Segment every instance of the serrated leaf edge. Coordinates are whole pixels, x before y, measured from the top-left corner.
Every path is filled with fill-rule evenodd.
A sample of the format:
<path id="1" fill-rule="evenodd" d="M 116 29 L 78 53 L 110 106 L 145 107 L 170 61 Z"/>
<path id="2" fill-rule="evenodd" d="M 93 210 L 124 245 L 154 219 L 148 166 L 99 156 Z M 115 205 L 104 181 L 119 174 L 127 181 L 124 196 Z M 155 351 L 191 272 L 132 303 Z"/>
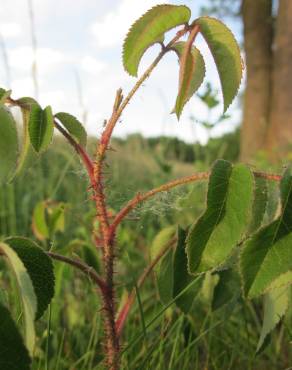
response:
<path id="1" fill-rule="evenodd" d="M 212 55 L 220 81 L 221 89 L 221 91 L 223 99 L 224 107 L 223 114 L 227 113 L 226 112 L 234 101 L 234 100 L 238 94 L 242 81 L 243 77 L 243 72 L 245 68 L 245 65 L 242 57 L 240 58 L 241 60 L 241 77 L 235 94 L 231 102 L 227 105 L 225 105 L 224 95 L 223 94 L 222 81 L 219 73 L 218 72 L 218 67 L 217 63 L 215 59 Z M 207 19 L 211 19 L 216 21 L 220 23 L 229 30 L 236 44 L 237 49 L 240 55 L 241 55 L 239 46 L 235 37 L 233 33 L 229 27 L 228 27 L 221 21 L 216 18 L 208 16 L 202 16 L 198 18 L 193 22 L 195 23 L 200 19 L 204 18 Z M 208 42 L 205 38 L 203 34 L 203 33 L 200 32 L 204 39 L 207 44 L 210 51 L 211 53 L 211 49 L 210 46 Z"/>
<path id="2" fill-rule="evenodd" d="M 138 73 L 138 68 L 136 74 L 132 74 L 128 71 L 126 66 L 125 65 L 124 57 L 125 51 L 125 45 L 127 40 L 135 25 L 140 21 L 141 21 L 144 16 L 149 12 L 153 10 L 164 6 L 181 7 L 188 9 L 190 15 L 189 20 L 191 16 L 191 11 L 187 6 L 183 5 L 178 5 L 163 3 L 164 4 L 159 4 L 154 6 L 149 9 L 144 13 L 137 19 L 134 22 L 131 26 L 126 35 L 123 42 L 122 51 L 122 60 L 124 69 L 130 77 L 137 77 Z M 146 48 L 141 56 L 141 60 L 143 56 L 150 47 L 156 44 L 158 44 L 164 41 L 164 33 L 160 36 L 163 36 L 162 41 L 155 41 L 152 43 Z M 164 32 L 167 32 L 171 30 L 171 29 L 168 30 Z M 139 61 L 138 66 L 139 67 L 140 62 Z"/>

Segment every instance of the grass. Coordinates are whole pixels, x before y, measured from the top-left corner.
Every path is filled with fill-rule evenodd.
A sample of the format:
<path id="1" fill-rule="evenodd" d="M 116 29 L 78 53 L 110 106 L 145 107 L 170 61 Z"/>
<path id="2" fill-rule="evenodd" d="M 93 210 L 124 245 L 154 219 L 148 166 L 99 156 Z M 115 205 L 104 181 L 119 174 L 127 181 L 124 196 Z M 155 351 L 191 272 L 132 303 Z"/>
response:
<path id="1" fill-rule="evenodd" d="M 254 356 L 259 334 L 262 310 L 261 302 L 244 302 L 212 312 L 210 303 L 212 290 L 208 288 L 197 296 L 190 314 L 185 316 L 172 305 L 166 307 L 161 304 L 155 289 L 153 274 L 140 290 L 123 335 L 122 369 L 185 370 L 206 369 L 257 369 L 288 369 L 291 364 L 291 313 L 272 335 L 271 343 L 262 354 Z M 39 241 L 43 248 L 52 248 L 66 254 L 82 254 L 81 244 L 92 247 L 90 236 L 92 210 L 88 198 L 86 178 L 73 153 L 57 138 L 54 146 L 16 182 L 0 187 L 0 234 L 2 239 L 8 235 L 22 235 L 36 239 L 31 227 L 33 209 L 38 202 L 47 199 L 66 202 L 66 226 L 63 233 L 58 232 L 51 240 Z M 87 278 L 63 264 L 55 263 L 56 283 L 56 293 L 49 310 L 37 324 L 38 344 L 32 369 L 76 370 L 93 370 L 102 369 L 102 324 L 100 314 L 101 305 L 97 294 Z M 119 230 L 119 258 L 121 262 L 117 264 L 119 275 L 117 294 L 120 298 L 125 291 L 135 287 L 139 272 L 143 270 L 149 257 L 149 247 L 156 233 L 163 227 L 179 222 L 185 226 L 204 209 L 205 184 L 198 184 L 180 189 L 171 194 L 159 197 L 138 209 Z M 114 212 L 139 190 L 149 189 L 171 179 L 201 170 L 204 164 L 178 161 L 175 156 L 167 161 L 161 153 L 164 148 L 154 148 L 139 139 L 132 138 L 127 146 L 117 139 L 113 145 L 119 154 L 112 152 L 108 159 L 109 169 L 107 184 L 107 194 Z M 16 317 L 21 316 L 21 306 L 17 305 L 16 288 L 8 277 L 1 260 L 0 299 L 14 308 Z"/>

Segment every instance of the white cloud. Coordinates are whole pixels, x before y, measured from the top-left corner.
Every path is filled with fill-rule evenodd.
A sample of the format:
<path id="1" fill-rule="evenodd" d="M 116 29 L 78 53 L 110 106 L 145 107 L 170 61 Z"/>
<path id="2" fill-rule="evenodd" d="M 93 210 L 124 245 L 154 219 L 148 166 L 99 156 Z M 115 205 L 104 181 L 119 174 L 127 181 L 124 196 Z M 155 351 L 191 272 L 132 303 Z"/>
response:
<path id="1" fill-rule="evenodd" d="M 53 91 L 41 92 L 40 97 L 40 101 L 44 106 L 49 105 L 53 105 L 54 110 L 56 110 L 57 111 L 62 109 L 62 107 L 66 105 L 67 97 L 66 93 L 64 91 L 58 90 Z"/>
<path id="2" fill-rule="evenodd" d="M 13 80 L 12 83 L 11 87 L 14 94 L 19 97 L 24 96 L 32 96 L 34 92 L 34 88 L 32 79 L 29 77 L 24 77 L 26 78 L 21 78 Z"/>
<path id="3" fill-rule="evenodd" d="M 108 12 L 103 19 L 94 23 L 90 28 L 91 32 L 96 37 L 97 43 L 99 47 L 110 47 L 121 44 L 122 41 L 126 34 L 129 27 L 133 22 L 150 8 L 155 5 L 160 3 L 164 3 L 163 1 L 153 0 L 146 0 L 142 1 L 132 0 L 122 0 L 117 8 L 113 11 Z"/>
<path id="4" fill-rule="evenodd" d="M 50 48 L 38 48 L 36 57 L 37 59 L 37 64 L 42 72 L 47 72 L 51 70 L 62 63 L 68 61 L 68 57 L 67 57 L 61 52 L 57 50 Z M 29 46 L 23 46 L 19 47 L 9 50 L 9 58 L 10 66 L 18 70 L 25 71 L 30 70 L 34 57 L 33 49 Z"/>
<path id="5" fill-rule="evenodd" d="M 81 61 L 81 68 L 85 71 L 91 74 L 98 74 L 105 69 L 106 65 L 102 62 L 92 57 L 87 55 L 88 56 L 83 57 Z"/>
<path id="6" fill-rule="evenodd" d="M 9 23 L 2 23 L 0 26 L 0 35 L 5 39 L 10 38 L 14 38 L 19 36 L 21 32 L 21 28 L 19 24 L 17 23 L 11 22 L 7 22 Z"/>

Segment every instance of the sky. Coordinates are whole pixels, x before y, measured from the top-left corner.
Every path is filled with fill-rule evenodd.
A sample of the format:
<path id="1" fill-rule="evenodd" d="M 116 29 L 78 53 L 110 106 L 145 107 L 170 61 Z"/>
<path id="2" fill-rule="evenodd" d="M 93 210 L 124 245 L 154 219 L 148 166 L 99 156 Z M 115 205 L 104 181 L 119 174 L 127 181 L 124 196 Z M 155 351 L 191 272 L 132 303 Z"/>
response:
<path id="1" fill-rule="evenodd" d="M 128 75 L 123 69 L 121 53 L 123 41 L 130 25 L 151 7 L 166 1 L 147 0 L 31 0 L 32 4 L 37 48 L 36 59 L 36 72 L 38 88 L 38 100 L 43 106 L 51 105 L 54 113 L 62 111 L 71 113 L 83 122 L 88 132 L 93 135 L 100 135 L 104 120 L 108 118 L 111 112 L 116 90 L 121 87 L 125 95 L 135 83 L 136 79 Z M 199 141 L 205 143 L 208 136 L 206 130 L 197 123 L 190 120 L 190 115 L 202 120 L 207 119 L 209 113 L 204 104 L 196 96 L 191 99 L 184 110 L 179 123 L 174 114 L 170 114 L 175 102 L 178 85 L 178 63 L 175 53 L 168 53 L 131 102 L 116 128 L 115 135 L 123 137 L 132 133 L 140 133 L 148 137 L 162 135 L 175 136 L 189 142 Z M 0 87 L 11 88 L 13 97 L 36 96 L 32 75 L 33 54 L 29 0 L 1 0 L 0 15 Z M 198 36 L 196 44 L 205 58 L 207 69 L 205 82 L 210 81 L 216 90 L 220 88 L 219 80 L 212 57 L 202 38 Z M 240 110 L 236 100 L 227 112 L 232 116 L 229 120 L 221 122 L 212 132 L 213 137 L 232 130 L 240 121 Z M 206 0 L 171 0 L 167 3 L 178 5 L 183 4 L 190 7 L 193 19 L 199 16 L 200 7 L 206 4 Z M 155 45 L 144 54 L 137 74 L 141 75 L 160 50 L 160 46 Z M 239 22 L 224 20 L 239 40 L 241 31 Z M 222 113 L 223 104 L 214 112 L 214 118 Z"/>

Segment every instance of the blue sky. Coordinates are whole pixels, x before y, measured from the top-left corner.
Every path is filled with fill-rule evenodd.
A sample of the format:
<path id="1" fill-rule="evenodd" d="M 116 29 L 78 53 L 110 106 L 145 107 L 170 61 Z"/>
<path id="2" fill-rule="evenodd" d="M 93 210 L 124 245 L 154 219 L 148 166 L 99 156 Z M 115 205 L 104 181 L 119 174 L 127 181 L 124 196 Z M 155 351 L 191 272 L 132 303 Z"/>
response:
<path id="1" fill-rule="evenodd" d="M 134 78 L 128 76 L 123 70 L 121 58 L 122 43 L 130 24 L 148 9 L 155 5 L 166 1 L 146 0 L 33 0 L 37 45 L 37 72 L 40 104 L 51 105 L 54 112 L 63 111 L 72 113 L 82 120 L 86 116 L 85 123 L 87 130 L 92 134 L 100 135 L 103 122 L 110 114 L 115 92 L 120 86 L 126 94 L 135 82 Z M 187 141 L 206 141 L 206 131 L 197 124 L 190 121 L 190 115 L 203 119 L 207 117 L 206 107 L 196 97 L 192 98 L 185 109 L 179 123 L 171 112 L 174 105 L 178 83 L 178 68 L 177 59 L 174 53 L 166 56 L 153 74 L 130 104 L 116 130 L 116 135 L 123 136 L 137 131 L 147 136 L 167 135 L 176 136 Z M 33 59 L 28 2 L 27 0 L 1 0 L 0 15 L 0 30 L 7 54 L 11 79 L 9 81 L 2 56 L 0 60 L 0 86 L 12 88 L 14 98 L 35 95 L 31 72 Z M 212 58 L 202 39 L 198 38 L 196 44 L 204 55 L 207 66 L 206 81 L 211 81 L 214 86 L 219 88 L 219 81 Z M 228 112 L 233 114 L 231 119 L 222 123 L 214 130 L 213 136 L 233 129 L 240 119 L 240 112 L 235 102 Z M 200 6 L 207 1 L 182 1 L 174 0 L 168 2 L 174 4 L 185 4 L 191 8 L 193 19 L 199 15 Z M 139 70 L 139 75 L 149 65 L 159 50 L 159 46 L 155 46 L 144 55 Z M 240 36 L 240 24 L 226 20 L 238 39 Z M 77 93 L 81 85 L 82 94 Z"/>

